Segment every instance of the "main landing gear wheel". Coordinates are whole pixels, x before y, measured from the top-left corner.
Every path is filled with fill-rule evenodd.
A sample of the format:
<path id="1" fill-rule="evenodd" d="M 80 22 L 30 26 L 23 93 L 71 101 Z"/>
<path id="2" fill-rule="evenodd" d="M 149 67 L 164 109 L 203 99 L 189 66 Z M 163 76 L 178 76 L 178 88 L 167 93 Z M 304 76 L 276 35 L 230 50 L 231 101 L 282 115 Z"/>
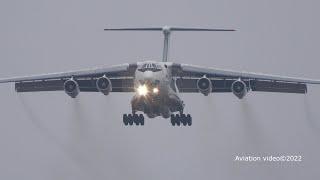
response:
<path id="1" fill-rule="evenodd" d="M 186 114 L 181 114 L 180 116 L 179 114 L 173 115 L 172 113 L 171 118 L 171 122 L 172 126 L 177 126 L 175 125 L 180 126 L 182 124 L 184 126 L 188 126 L 186 125 L 191 126 L 192 124 L 192 118 L 190 114 L 184 115 Z"/>
<path id="2" fill-rule="evenodd" d="M 138 125 L 142 125 L 143 127 L 144 123 L 144 117 L 141 113 L 140 115 L 134 114 L 123 114 L 123 122 L 125 126 L 129 125 L 132 126 L 133 124 Z"/>

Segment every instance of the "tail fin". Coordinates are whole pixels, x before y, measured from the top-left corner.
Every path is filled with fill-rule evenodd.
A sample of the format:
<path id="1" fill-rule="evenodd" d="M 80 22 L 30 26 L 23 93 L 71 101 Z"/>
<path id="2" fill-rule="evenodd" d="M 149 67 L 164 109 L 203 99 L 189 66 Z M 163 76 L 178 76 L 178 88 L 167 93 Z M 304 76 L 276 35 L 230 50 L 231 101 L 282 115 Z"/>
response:
<path id="1" fill-rule="evenodd" d="M 169 45 L 169 36 L 171 31 L 236 31 L 233 29 L 220 29 L 202 28 L 189 28 L 179 27 L 175 27 L 163 26 L 165 27 L 160 27 L 134 28 L 107 28 L 103 30 L 108 31 L 162 31 L 164 35 L 164 39 L 163 58 L 163 62 L 167 62 L 168 61 Z"/>

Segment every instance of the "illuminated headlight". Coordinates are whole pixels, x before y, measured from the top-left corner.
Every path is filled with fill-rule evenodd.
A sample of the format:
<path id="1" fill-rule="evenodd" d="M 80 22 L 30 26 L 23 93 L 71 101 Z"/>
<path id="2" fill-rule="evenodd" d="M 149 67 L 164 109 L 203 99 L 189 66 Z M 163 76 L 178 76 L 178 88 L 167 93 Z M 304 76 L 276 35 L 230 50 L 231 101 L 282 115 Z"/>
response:
<path id="1" fill-rule="evenodd" d="M 158 88 L 153 88 L 153 92 L 154 94 L 158 94 L 159 90 Z"/>
<path id="2" fill-rule="evenodd" d="M 145 86 L 147 85 L 140 85 L 137 89 L 138 94 L 142 96 L 143 96 L 147 95 L 148 91 L 147 87 Z"/>

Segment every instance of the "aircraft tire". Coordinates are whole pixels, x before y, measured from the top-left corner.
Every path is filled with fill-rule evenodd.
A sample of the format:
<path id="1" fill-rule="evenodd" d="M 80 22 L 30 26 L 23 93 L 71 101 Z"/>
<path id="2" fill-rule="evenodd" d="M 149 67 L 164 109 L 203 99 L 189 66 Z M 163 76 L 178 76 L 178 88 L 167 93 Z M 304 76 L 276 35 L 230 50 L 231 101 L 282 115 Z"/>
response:
<path id="1" fill-rule="evenodd" d="M 181 118 L 179 114 L 176 114 L 175 119 L 174 117 L 176 125 L 179 126 L 181 125 Z"/>
<path id="2" fill-rule="evenodd" d="M 128 115 L 127 114 L 123 114 L 123 122 L 126 127 L 128 124 Z"/>
<path id="3" fill-rule="evenodd" d="M 170 116 L 172 126 L 175 126 L 176 124 L 176 119 L 174 115 L 175 114 L 171 114 L 171 118 Z"/>
<path id="4" fill-rule="evenodd" d="M 135 125 L 139 125 L 141 121 L 140 120 L 139 116 L 137 114 L 133 114 L 133 123 L 134 121 Z"/>
<path id="5" fill-rule="evenodd" d="M 140 123 L 140 125 L 142 125 L 143 127 L 144 123 L 144 117 L 141 113 L 138 118 Z"/>
<path id="6" fill-rule="evenodd" d="M 185 114 L 181 114 L 180 118 L 181 122 L 183 125 L 184 126 L 188 125 L 187 124 L 187 118 Z"/>
<path id="7" fill-rule="evenodd" d="M 192 118 L 190 114 L 187 114 L 187 118 L 186 116 L 187 121 L 187 125 L 190 126 L 192 125 Z"/>
<path id="8" fill-rule="evenodd" d="M 134 122 L 133 123 L 133 118 L 132 114 L 129 114 L 128 117 L 128 123 L 131 127 L 132 126 Z"/>

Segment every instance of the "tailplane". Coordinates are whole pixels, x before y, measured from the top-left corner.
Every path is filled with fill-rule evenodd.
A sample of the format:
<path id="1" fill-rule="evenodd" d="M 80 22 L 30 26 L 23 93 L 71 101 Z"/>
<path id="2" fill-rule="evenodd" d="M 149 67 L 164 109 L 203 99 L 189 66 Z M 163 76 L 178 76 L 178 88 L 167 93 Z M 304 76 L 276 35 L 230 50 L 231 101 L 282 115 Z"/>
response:
<path id="1" fill-rule="evenodd" d="M 107 28 L 103 30 L 108 31 L 162 31 L 164 35 L 164 41 L 163 56 L 162 60 L 163 62 L 167 62 L 168 61 L 169 47 L 169 37 L 171 32 L 174 31 L 236 31 L 233 29 L 220 29 L 202 28 L 194 28 L 176 27 L 165 26 L 163 27 L 155 27 L 137 28 Z"/>

